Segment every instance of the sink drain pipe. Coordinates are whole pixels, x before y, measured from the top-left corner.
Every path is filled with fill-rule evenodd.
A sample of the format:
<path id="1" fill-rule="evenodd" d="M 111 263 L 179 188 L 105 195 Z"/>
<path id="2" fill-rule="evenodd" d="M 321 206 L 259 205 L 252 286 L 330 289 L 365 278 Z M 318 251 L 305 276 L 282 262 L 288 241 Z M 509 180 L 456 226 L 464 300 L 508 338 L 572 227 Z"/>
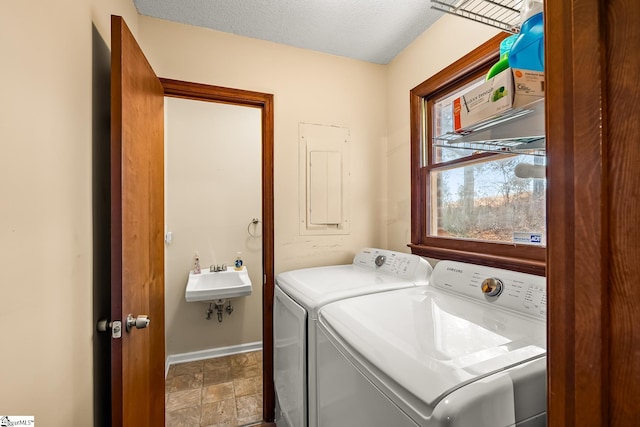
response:
<path id="1" fill-rule="evenodd" d="M 211 320 L 213 312 L 215 311 L 217 315 L 218 322 L 222 324 L 223 318 L 223 312 L 226 311 L 230 316 L 234 309 L 233 309 L 230 300 L 225 308 L 225 300 L 220 299 L 215 302 L 210 302 L 209 307 L 206 312 L 207 316 L 206 317 L 207 320 Z"/>

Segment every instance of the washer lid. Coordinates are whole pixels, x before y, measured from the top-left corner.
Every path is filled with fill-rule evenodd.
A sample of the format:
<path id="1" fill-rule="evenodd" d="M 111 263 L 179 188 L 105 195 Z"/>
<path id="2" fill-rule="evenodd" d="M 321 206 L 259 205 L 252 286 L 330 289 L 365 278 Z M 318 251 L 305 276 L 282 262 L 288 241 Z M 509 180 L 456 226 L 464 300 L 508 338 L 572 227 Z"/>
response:
<path id="1" fill-rule="evenodd" d="M 546 354 L 546 327 L 544 322 L 491 306 L 488 302 L 476 302 L 436 290 L 429 286 L 420 287 L 364 296 L 333 303 L 320 310 L 320 321 L 323 327 L 363 364 L 384 387 L 389 387 L 404 400 L 417 400 L 428 407 L 422 410 L 430 413 L 437 403 L 453 391 L 471 382 L 521 363 L 542 357 Z"/>
<path id="2" fill-rule="evenodd" d="M 330 302 L 354 296 L 403 288 L 426 283 L 426 276 L 425 281 L 416 283 L 404 278 L 355 265 L 348 265 L 320 267 L 295 270 L 282 273 L 277 276 L 277 284 L 281 289 L 309 311 L 312 318 L 316 317 L 316 309 Z"/>

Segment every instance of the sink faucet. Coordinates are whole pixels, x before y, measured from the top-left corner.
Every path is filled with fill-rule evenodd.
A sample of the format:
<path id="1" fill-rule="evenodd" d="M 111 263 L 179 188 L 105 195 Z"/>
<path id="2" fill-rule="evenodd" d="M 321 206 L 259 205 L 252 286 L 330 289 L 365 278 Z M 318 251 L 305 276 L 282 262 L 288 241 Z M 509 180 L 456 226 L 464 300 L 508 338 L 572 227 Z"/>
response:
<path id="1" fill-rule="evenodd" d="M 226 271 L 227 268 L 225 264 L 222 264 L 222 266 L 217 266 L 213 264 L 211 265 L 210 266 L 210 272 L 217 272 Z"/>

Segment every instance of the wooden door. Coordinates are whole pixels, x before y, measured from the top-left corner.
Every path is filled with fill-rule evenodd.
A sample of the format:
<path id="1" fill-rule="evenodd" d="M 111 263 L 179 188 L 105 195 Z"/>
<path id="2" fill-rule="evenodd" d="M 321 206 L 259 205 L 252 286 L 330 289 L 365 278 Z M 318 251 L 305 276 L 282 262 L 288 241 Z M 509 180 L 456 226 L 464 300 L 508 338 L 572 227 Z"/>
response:
<path id="1" fill-rule="evenodd" d="M 164 426 L 164 250 L 163 244 L 164 202 L 163 173 L 164 149 L 164 99 L 163 88 L 122 18 L 112 16 L 111 107 L 111 250 L 112 295 L 111 320 L 122 320 L 122 337 L 111 339 L 112 426 Z M 126 330 L 126 318 L 130 315 L 149 315 L 150 323 L 147 328 Z"/>

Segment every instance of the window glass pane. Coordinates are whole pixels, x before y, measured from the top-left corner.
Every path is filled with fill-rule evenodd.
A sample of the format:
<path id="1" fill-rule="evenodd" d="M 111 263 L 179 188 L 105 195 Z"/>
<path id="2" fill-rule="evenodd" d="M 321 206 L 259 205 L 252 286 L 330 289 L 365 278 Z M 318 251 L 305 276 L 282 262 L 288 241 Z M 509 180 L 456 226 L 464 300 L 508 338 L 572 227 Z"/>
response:
<path id="1" fill-rule="evenodd" d="M 431 211 L 429 236 L 480 240 L 484 241 L 546 245 L 546 178 L 532 178 L 532 176 L 544 176 L 545 158 L 540 156 L 519 155 L 495 160 L 490 160 L 470 165 L 435 170 L 431 171 L 431 184 L 430 205 Z M 519 164 L 517 171 L 520 177 L 516 176 L 515 171 Z"/>
<path id="2" fill-rule="evenodd" d="M 433 134 L 435 137 L 453 133 L 453 101 L 467 91 L 476 87 L 486 80 L 483 78 L 479 78 L 456 91 L 448 94 L 444 97 L 438 98 L 434 100 L 432 113 L 433 121 Z M 438 147 L 434 147 L 433 155 L 434 163 L 439 163 L 469 156 L 473 153 L 468 150 L 443 149 Z"/>

